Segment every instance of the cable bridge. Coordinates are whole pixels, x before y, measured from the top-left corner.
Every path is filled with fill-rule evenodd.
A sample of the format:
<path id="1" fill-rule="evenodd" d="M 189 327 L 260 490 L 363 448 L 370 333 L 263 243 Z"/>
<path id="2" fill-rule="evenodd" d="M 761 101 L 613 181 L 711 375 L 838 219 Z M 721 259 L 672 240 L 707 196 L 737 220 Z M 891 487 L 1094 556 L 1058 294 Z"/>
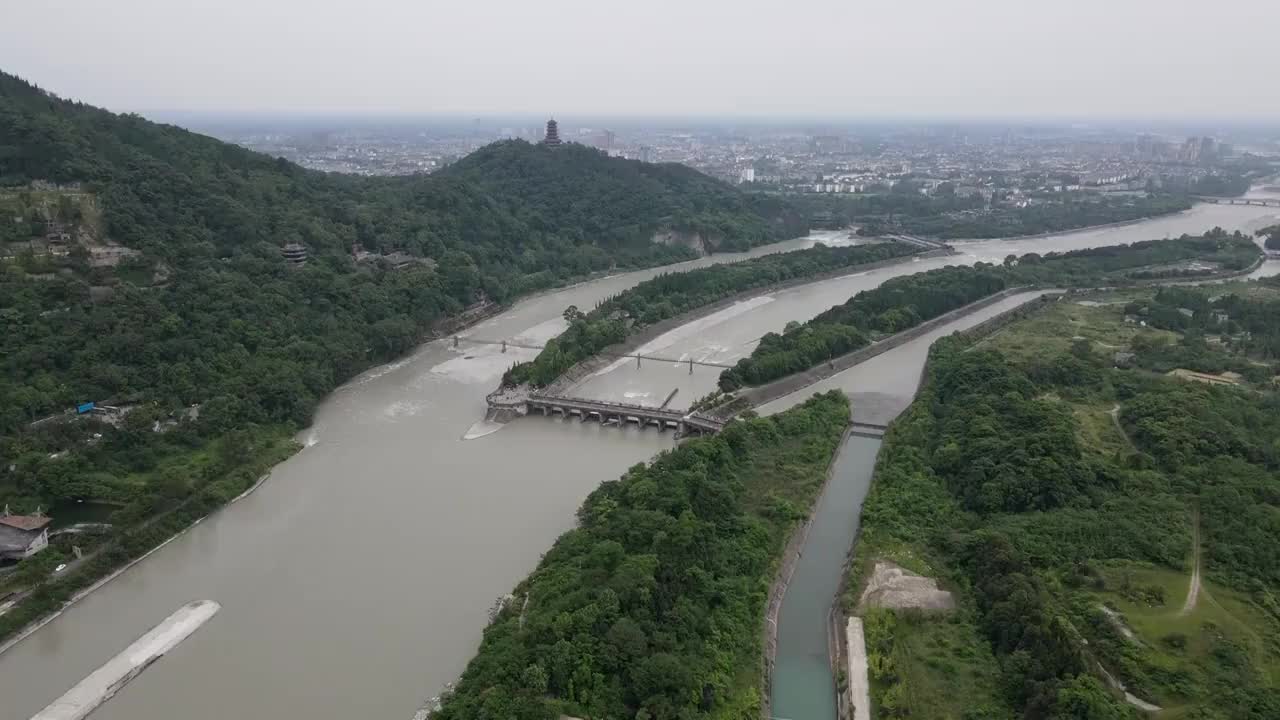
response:
<path id="1" fill-rule="evenodd" d="M 698 360 L 691 358 L 675 358 L 635 353 L 620 353 L 601 351 L 597 355 L 615 358 L 635 359 L 638 367 L 646 360 L 688 365 L 692 374 L 693 366 L 710 367 L 724 369 L 734 367 L 729 364 Z M 540 345 L 509 340 L 491 340 L 454 336 L 452 340 L 452 347 L 457 348 L 463 343 L 491 346 L 500 346 L 504 354 L 508 348 L 536 350 L 545 349 L 545 345 Z"/>

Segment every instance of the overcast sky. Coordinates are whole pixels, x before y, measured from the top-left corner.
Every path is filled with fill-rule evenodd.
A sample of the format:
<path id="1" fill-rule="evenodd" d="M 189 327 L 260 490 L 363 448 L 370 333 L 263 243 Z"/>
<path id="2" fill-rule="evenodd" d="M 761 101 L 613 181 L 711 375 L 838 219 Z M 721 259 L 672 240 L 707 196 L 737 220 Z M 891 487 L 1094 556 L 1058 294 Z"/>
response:
<path id="1" fill-rule="evenodd" d="M 397 113 L 837 116 L 1003 116 L 1280 118 L 1279 0 L 630 0 L 0 0 L 0 67 L 58 93 L 117 110 L 387 114 Z"/>

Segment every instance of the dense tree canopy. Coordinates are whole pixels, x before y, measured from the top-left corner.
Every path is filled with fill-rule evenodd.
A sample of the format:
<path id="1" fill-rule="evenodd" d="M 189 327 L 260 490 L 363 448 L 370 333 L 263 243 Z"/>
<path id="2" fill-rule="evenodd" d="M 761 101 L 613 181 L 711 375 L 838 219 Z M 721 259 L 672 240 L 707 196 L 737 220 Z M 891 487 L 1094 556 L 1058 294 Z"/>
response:
<path id="1" fill-rule="evenodd" d="M 1096 354 L 1084 340 L 1062 354 L 1033 346 L 1016 362 L 997 350 L 972 347 L 964 337 L 951 337 L 935 345 L 924 389 L 885 439 L 872 489 L 863 508 L 860 564 L 885 554 L 924 564 L 947 580 L 961 597 L 961 616 L 949 627 L 973 628 L 956 657 L 969 664 L 993 655 L 1001 680 L 989 691 L 1005 709 L 994 708 L 986 717 L 1073 718 L 1131 718 L 1136 716 L 1105 683 L 1112 672 L 1140 697 L 1174 702 L 1192 718 L 1268 718 L 1280 709 L 1280 692 L 1268 674 L 1279 632 L 1275 595 L 1280 579 L 1276 444 L 1276 394 L 1180 382 L 1137 370 L 1112 368 L 1110 353 Z M 1198 518 L 1208 576 L 1237 589 L 1235 615 L 1250 623 L 1225 630 L 1208 621 L 1187 624 L 1195 633 L 1126 638 L 1120 621 L 1100 609 L 1101 597 L 1126 596 L 1158 618 L 1176 618 L 1178 598 L 1166 598 L 1164 587 L 1129 580 L 1134 571 L 1160 578 L 1160 569 L 1188 572 L 1193 518 Z M 1081 421 L 1099 414 L 1108 433 L 1124 433 L 1116 452 L 1083 440 L 1096 433 Z M 880 675 L 874 691 L 880 695 L 907 681 L 902 676 Z M 900 627 L 926 636 L 948 626 L 937 622 Z M 873 652 L 906 652 L 892 640 Z M 897 687 L 892 697 L 909 696 L 913 688 Z M 1008 345 L 1025 348 L 1027 335 Z M 911 651 L 899 662 L 920 661 Z M 1106 408 L 1119 410 L 1110 422 Z"/>
<path id="2" fill-rule="evenodd" d="M 488 718 L 553 720 L 563 714 L 579 717 L 634 717 L 654 720 L 760 716 L 761 629 L 769 584 L 789 533 L 814 501 L 850 414 L 846 398 L 832 391 L 780 415 L 733 422 L 718 436 L 690 441 L 594 491 L 578 512 L 579 526 L 560 538 L 531 575 L 520 583 L 484 635 L 483 644 L 437 716 L 441 720 Z"/>

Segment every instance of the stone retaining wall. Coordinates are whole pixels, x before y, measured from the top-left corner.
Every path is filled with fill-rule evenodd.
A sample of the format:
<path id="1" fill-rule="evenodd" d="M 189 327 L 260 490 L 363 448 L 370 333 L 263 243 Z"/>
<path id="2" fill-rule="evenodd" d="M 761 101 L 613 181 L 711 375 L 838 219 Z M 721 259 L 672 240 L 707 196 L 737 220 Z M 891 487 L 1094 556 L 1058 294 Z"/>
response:
<path id="1" fill-rule="evenodd" d="M 1028 287 L 1007 289 L 939 316 L 865 347 L 834 359 L 830 364 L 818 366 L 803 372 L 787 376 L 766 384 L 741 390 L 737 395 L 748 400 L 751 407 L 757 407 L 790 394 L 832 376 L 917 338 L 941 326 L 978 311 L 1013 295 L 1028 291 Z"/>

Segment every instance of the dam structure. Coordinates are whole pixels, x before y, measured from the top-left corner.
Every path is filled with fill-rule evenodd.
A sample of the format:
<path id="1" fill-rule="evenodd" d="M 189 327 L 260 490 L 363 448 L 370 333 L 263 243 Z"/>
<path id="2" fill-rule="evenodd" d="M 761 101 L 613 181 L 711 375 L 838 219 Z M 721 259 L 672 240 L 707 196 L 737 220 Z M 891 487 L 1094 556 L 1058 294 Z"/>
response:
<path id="1" fill-rule="evenodd" d="M 583 422 L 593 420 L 605 425 L 623 426 L 631 422 L 642 428 L 656 426 L 659 431 L 674 429 L 679 436 L 692 434 L 703 435 L 716 433 L 724 428 L 726 421 L 698 413 L 690 413 L 658 407 L 528 392 L 517 389 L 503 388 L 487 396 L 488 418 L 497 422 L 503 422 L 535 412 L 544 416 L 577 417 Z"/>

